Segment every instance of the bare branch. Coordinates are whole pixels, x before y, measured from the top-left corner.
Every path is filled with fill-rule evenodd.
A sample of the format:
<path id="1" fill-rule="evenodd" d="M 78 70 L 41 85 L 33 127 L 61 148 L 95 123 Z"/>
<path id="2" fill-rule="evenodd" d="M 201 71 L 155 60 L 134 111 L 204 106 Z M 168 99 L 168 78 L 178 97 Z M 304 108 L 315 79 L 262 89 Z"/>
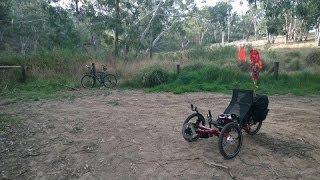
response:
<path id="1" fill-rule="evenodd" d="M 163 3 L 163 0 L 160 0 L 160 1 L 154 13 L 153 14 L 153 15 L 148 24 L 146 28 L 142 34 L 141 33 L 140 41 L 143 45 L 145 43 L 143 42 L 145 38 L 146 33 L 149 31 L 152 21 L 154 20 L 156 16 L 158 11 L 159 11 L 160 8 Z"/>
<path id="2" fill-rule="evenodd" d="M 163 14 L 157 14 L 158 16 L 171 17 L 192 17 L 192 15 L 182 14 L 173 15 Z"/>
<path id="3" fill-rule="evenodd" d="M 154 40 L 152 43 L 152 47 L 156 46 L 155 45 L 160 39 L 164 34 L 165 33 L 171 30 L 171 29 L 175 24 L 177 21 L 176 19 L 171 25 L 172 26 L 170 26 L 166 29 L 161 32 Z"/>

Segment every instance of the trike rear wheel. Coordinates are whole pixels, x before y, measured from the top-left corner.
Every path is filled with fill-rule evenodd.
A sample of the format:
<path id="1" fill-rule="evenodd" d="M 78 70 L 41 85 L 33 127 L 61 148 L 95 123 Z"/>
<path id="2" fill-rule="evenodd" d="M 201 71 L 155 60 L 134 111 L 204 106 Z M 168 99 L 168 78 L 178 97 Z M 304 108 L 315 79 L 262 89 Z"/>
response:
<path id="1" fill-rule="evenodd" d="M 205 125 L 205 121 L 203 116 L 202 115 L 198 113 L 195 113 L 191 115 L 184 121 L 182 128 L 182 135 L 185 140 L 189 142 L 192 142 L 197 140 L 200 136 L 197 132 L 196 134 L 197 126 L 201 123 L 203 125 Z"/>
<path id="2" fill-rule="evenodd" d="M 257 133 L 260 129 L 262 125 L 262 121 L 258 122 L 255 122 L 252 117 L 253 116 L 251 116 L 246 124 L 245 130 L 249 135 L 253 135 L 257 134 Z"/>
<path id="3" fill-rule="evenodd" d="M 238 155 L 238 154 L 240 151 L 242 143 L 242 133 L 240 128 L 238 124 L 234 123 L 229 123 L 223 127 L 219 136 L 219 140 L 218 145 L 220 153 L 227 159 L 229 159 L 233 158 Z"/>

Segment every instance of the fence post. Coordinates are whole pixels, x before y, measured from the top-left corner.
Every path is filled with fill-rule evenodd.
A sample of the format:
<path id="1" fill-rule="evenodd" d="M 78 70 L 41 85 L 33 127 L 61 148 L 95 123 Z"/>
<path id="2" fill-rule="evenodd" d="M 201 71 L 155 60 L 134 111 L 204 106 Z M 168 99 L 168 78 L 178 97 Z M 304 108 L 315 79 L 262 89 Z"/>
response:
<path id="1" fill-rule="evenodd" d="M 96 72 L 95 63 L 92 63 L 92 69 L 94 76 L 96 76 Z"/>
<path id="2" fill-rule="evenodd" d="M 25 82 L 26 80 L 26 67 L 23 65 L 21 65 L 22 78 L 22 82 Z"/>
<path id="3" fill-rule="evenodd" d="M 278 80 L 279 72 L 279 62 L 274 62 L 274 74 L 273 75 L 276 80 Z"/>
<path id="4" fill-rule="evenodd" d="M 180 66 L 181 65 L 177 64 L 177 74 L 181 73 L 180 72 Z"/>

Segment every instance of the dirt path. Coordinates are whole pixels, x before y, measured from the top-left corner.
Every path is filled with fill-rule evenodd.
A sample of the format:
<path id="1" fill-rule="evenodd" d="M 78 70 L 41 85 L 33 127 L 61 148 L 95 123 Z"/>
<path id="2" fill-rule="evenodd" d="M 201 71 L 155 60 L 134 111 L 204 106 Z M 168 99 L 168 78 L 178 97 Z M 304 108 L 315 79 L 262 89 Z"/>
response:
<path id="1" fill-rule="evenodd" d="M 147 179 L 233 179 L 263 179 L 318 179 L 320 172 L 320 96 L 299 97 L 287 95 L 269 97 L 269 114 L 259 133 L 253 137 L 244 133 L 244 140 L 240 155 L 231 160 L 224 160 L 218 149 L 218 138 L 200 139 L 196 142 L 188 143 L 181 136 L 181 126 L 183 121 L 191 112 L 189 108 L 190 103 L 195 103 L 204 114 L 210 108 L 215 116 L 221 113 L 227 106 L 230 101 L 231 96 L 217 93 L 188 93 L 180 95 L 176 95 L 169 93 L 150 93 L 146 94 L 141 91 L 116 91 L 109 93 L 102 91 L 90 96 L 92 92 L 86 91 L 78 91 L 76 97 L 71 100 L 45 100 L 9 104 L 5 103 L 0 104 L 0 112 L 20 121 L 17 125 L 0 132 L 0 179 Z M 209 166 L 204 162 L 212 162 L 229 167 L 229 170 L 216 166 Z"/>

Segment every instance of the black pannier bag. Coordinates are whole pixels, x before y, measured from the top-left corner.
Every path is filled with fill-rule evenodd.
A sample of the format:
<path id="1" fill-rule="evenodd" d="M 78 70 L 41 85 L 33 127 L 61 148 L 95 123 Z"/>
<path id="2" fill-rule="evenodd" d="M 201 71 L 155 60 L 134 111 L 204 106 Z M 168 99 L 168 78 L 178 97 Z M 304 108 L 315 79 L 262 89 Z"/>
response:
<path id="1" fill-rule="evenodd" d="M 258 94 L 254 97 L 252 107 L 252 112 L 253 120 L 256 122 L 260 122 L 264 120 L 265 120 L 269 110 L 268 107 L 269 101 L 267 96 L 265 95 L 258 95 Z"/>

